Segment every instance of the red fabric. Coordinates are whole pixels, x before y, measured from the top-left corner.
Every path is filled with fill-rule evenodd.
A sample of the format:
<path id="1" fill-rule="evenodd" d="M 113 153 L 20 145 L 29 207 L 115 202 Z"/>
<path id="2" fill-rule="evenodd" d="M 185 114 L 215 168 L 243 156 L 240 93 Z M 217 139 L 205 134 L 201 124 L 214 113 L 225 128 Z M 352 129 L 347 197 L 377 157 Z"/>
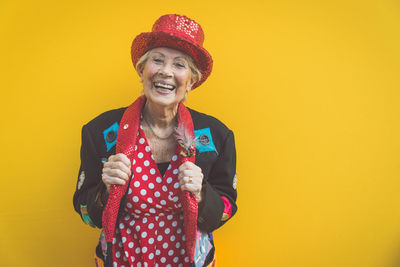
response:
<path id="1" fill-rule="evenodd" d="M 227 218 L 230 218 L 232 214 L 232 207 L 229 201 L 225 196 L 221 196 L 222 201 L 223 200 L 225 208 L 224 206 L 224 213 L 228 215 L 229 217 Z"/>
<path id="2" fill-rule="evenodd" d="M 173 14 L 169 14 L 160 17 L 154 24 L 151 32 L 142 33 L 135 37 L 131 47 L 131 55 L 133 64 L 135 68 L 137 63 L 141 56 L 151 49 L 157 47 L 170 47 L 184 52 L 191 57 L 202 74 L 201 80 L 195 83 L 192 88 L 193 89 L 197 87 L 205 81 L 211 73 L 213 64 L 213 61 L 211 56 L 206 49 L 203 48 L 204 34 L 200 25 L 193 20 L 184 16 Z"/>
<path id="3" fill-rule="evenodd" d="M 125 207 L 125 215 L 118 223 L 113 240 L 113 266 L 144 266 L 153 267 L 157 264 L 161 266 L 189 266 L 189 258 L 186 252 L 184 226 L 179 182 L 178 177 L 178 169 L 182 161 L 182 156 L 179 155 L 179 147 L 175 152 L 163 178 L 161 175 L 154 160 L 143 130 L 139 128 L 139 134 L 136 143 L 132 169 L 133 177 L 128 192 L 127 203 Z"/>
<path id="4" fill-rule="evenodd" d="M 121 120 L 117 138 L 116 153 L 123 153 L 133 162 L 135 155 L 134 151 L 139 129 L 141 112 L 146 100 L 144 96 L 141 96 L 129 107 L 125 111 Z M 193 194 L 179 190 L 184 218 L 184 230 L 186 237 L 186 251 L 191 263 L 193 263 L 196 240 L 197 222 L 198 204 Z M 109 199 L 103 212 L 103 216 L 102 220 L 105 237 L 107 242 L 112 242 L 114 235 L 118 212 L 121 200 L 128 187 L 128 182 L 124 185 L 113 185 L 110 189 Z M 187 108 L 181 102 L 178 107 L 178 126 L 184 126 L 191 135 L 194 136 L 194 130 L 192 118 Z M 191 157 L 180 157 L 180 163 L 187 161 L 195 162 L 195 154 L 193 153 Z M 181 151 L 183 148 L 178 146 Z"/>

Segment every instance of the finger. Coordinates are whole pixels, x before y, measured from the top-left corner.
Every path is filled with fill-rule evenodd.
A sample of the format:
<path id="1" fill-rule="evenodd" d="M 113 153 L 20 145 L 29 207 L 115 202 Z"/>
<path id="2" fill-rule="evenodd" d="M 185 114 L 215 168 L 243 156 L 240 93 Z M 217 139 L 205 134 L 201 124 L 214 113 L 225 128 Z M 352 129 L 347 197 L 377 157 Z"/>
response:
<path id="1" fill-rule="evenodd" d="M 126 155 L 122 153 L 120 153 L 116 154 L 113 158 L 113 161 L 120 161 L 124 163 L 129 169 L 131 165 L 131 163 L 129 159 Z"/>
<path id="2" fill-rule="evenodd" d="M 106 174 L 103 174 L 102 177 L 103 182 L 106 186 L 115 185 L 113 184 L 120 185 L 124 185 L 126 182 L 122 179 L 116 177 L 110 176 Z"/>
<path id="3" fill-rule="evenodd" d="M 179 166 L 178 171 L 182 171 L 186 169 L 191 169 L 193 165 L 196 166 L 196 165 L 189 161 L 187 161 L 183 163 Z"/>
<path id="4" fill-rule="evenodd" d="M 124 180 L 128 180 L 129 178 L 128 174 L 124 172 L 119 169 L 114 169 L 106 168 L 103 170 L 103 174 L 104 173 L 111 177 L 116 177 Z"/>
<path id="5" fill-rule="evenodd" d="M 200 193 L 201 189 L 201 186 L 193 184 L 189 184 L 187 183 L 180 186 L 180 187 L 182 191 L 188 191 L 193 193 L 196 194 Z"/>
<path id="6" fill-rule="evenodd" d="M 119 169 L 124 172 L 128 174 L 130 177 L 131 171 L 131 169 L 126 166 L 123 162 L 119 161 L 114 161 L 116 162 L 106 162 L 104 165 L 104 167 L 112 169 Z"/>

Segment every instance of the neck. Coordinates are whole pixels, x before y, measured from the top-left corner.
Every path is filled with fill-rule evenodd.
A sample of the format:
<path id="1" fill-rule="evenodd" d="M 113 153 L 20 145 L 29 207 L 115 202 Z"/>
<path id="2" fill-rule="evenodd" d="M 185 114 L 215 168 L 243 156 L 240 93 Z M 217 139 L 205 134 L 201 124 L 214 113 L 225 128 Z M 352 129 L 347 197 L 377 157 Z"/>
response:
<path id="1" fill-rule="evenodd" d="M 147 101 L 144 107 L 143 112 L 143 116 L 145 116 L 146 120 L 154 126 L 158 128 L 166 128 L 175 127 L 176 121 L 176 117 L 178 108 L 178 104 L 172 107 L 168 106 L 163 106 L 152 104 L 151 102 Z"/>

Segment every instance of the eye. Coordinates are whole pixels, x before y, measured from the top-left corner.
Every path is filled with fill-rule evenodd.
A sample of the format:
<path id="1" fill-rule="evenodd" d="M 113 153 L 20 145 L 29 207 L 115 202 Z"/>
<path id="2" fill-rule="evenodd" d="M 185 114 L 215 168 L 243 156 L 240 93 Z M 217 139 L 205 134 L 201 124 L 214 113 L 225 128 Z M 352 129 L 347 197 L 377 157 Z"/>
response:
<path id="1" fill-rule="evenodd" d="M 153 58 L 153 61 L 157 63 L 161 63 L 164 61 L 160 58 Z"/>
<path id="2" fill-rule="evenodd" d="M 178 62 L 174 64 L 176 65 L 174 66 L 177 66 L 179 68 L 186 68 L 186 65 L 184 63 Z"/>

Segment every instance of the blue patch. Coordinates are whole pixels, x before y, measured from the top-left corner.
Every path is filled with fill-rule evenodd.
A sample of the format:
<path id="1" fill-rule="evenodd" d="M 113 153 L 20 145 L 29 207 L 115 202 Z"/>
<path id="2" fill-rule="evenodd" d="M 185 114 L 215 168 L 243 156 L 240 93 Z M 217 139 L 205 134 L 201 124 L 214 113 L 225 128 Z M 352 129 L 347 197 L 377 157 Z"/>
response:
<path id="1" fill-rule="evenodd" d="M 203 128 L 205 129 L 196 130 L 194 131 L 195 135 L 196 142 L 196 146 L 200 153 L 210 151 L 216 151 L 216 148 L 213 142 L 212 135 L 211 136 L 210 128 Z"/>
<path id="2" fill-rule="evenodd" d="M 104 139 L 107 147 L 107 152 L 114 146 L 115 146 L 117 139 L 117 135 L 119 127 L 118 123 L 116 121 L 115 123 L 105 130 L 103 132 Z"/>

